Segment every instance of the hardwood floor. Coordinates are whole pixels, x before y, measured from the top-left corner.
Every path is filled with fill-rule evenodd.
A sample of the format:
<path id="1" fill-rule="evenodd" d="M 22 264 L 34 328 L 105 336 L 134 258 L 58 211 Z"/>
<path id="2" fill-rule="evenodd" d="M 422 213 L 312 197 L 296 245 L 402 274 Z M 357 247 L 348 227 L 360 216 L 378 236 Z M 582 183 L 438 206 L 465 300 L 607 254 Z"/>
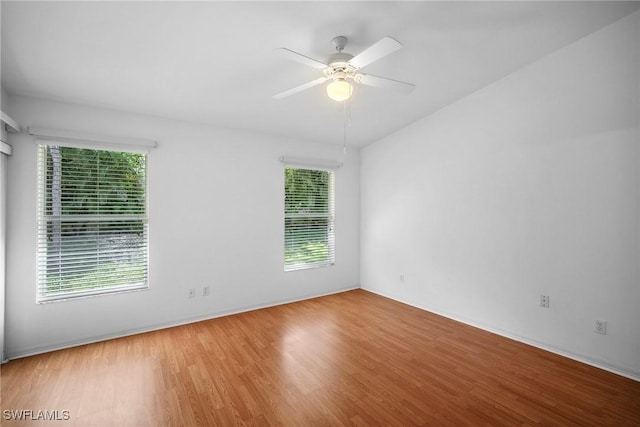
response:
<path id="1" fill-rule="evenodd" d="M 170 426 L 285 425 L 289 426 L 332 425 L 398 425 L 513 426 L 517 425 L 610 426 L 640 425 L 640 383 L 360 290 L 334 295 L 11 361 L 1 367 L 2 426 L 54 425 L 75 426 Z M 7 410 L 32 410 L 31 418 L 37 418 L 39 409 L 68 420 L 50 421 L 7 420 Z"/>

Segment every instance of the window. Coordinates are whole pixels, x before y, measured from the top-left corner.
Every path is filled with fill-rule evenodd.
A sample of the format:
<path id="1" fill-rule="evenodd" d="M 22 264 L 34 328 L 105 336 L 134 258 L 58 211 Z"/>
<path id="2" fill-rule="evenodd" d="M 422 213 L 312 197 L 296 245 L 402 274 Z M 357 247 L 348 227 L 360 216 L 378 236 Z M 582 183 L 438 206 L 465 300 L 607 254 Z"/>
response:
<path id="1" fill-rule="evenodd" d="M 284 269 L 287 271 L 331 265 L 335 263 L 334 202 L 334 173 L 329 171 L 293 168 L 286 167 L 285 172 L 285 258 Z"/>
<path id="2" fill-rule="evenodd" d="M 38 259 L 37 302 L 43 302 L 127 290 L 146 288 L 148 283 L 147 183 L 146 179 L 147 155 L 139 153 L 78 148 L 49 144 L 41 144 L 38 153 Z"/>

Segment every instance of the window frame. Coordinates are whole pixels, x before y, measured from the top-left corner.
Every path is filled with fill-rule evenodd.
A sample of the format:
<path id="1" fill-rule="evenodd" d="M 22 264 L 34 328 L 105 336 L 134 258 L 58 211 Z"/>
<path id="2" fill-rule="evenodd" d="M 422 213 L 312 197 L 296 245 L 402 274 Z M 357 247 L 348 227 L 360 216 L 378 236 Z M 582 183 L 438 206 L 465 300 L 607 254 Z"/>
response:
<path id="1" fill-rule="evenodd" d="M 36 300 L 38 304 L 71 300 L 101 295 L 108 295 L 149 289 L 149 154 L 148 150 L 122 145 L 106 145 L 89 143 L 85 144 L 74 141 L 67 142 L 57 139 L 50 140 L 37 138 L 37 210 L 37 215 L 36 245 L 37 249 L 36 280 Z M 125 222 L 130 220 L 131 224 L 139 221 L 142 226 L 142 243 L 136 247 L 143 256 L 142 280 L 104 286 L 94 286 L 79 290 L 70 290 L 58 292 L 46 292 L 47 276 L 52 274 L 47 266 L 49 249 L 43 241 L 49 238 L 47 223 L 52 221 L 53 216 L 46 213 L 47 199 L 48 195 L 51 190 L 47 190 L 48 165 L 47 152 L 50 146 L 75 150 L 90 150 L 117 153 L 130 153 L 144 156 L 144 181 L 142 187 L 143 204 L 138 204 L 143 210 L 142 214 L 116 214 L 106 215 L 94 214 L 58 215 L 59 221 L 76 221 L 81 224 L 88 225 L 101 225 L 113 224 L 118 221 Z M 109 263 L 100 261 L 99 249 L 95 249 L 96 269 Z M 114 273 L 110 273 L 106 275 L 110 280 L 118 276 Z M 85 241 L 97 238 L 95 234 L 90 234 Z M 94 193 L 96 197 L 102 193 L 98 190 Z M 59 264 L 61 270 L 64 264 Z"/>
<path id="2" fill-rule="evenodd" d="M 283 264 L 285 272 L 313 269 L 323 267 L 329 267 L 335 265 L 336 260 L 335 213 L 335 187 L 336 175 L 334 170 L 327 168 L 294 164 L 285 164 L 283 169 L 284 175 L 284 190 L 285 194 L 283 198 L 284 224 L 284 260 Z M 287 186 L 286 179 L 287 169 L 306 170 L 328 173 L 327 190 L 327 210 L 326 215 L 310 215 L 303 213 L 287 213 L 286 198 Z M 321 261 L 311 262 L 287 263 L 287 219 L 299 219 L 304 218 L 326 218 L 327 224 L 327 258 Z"/>

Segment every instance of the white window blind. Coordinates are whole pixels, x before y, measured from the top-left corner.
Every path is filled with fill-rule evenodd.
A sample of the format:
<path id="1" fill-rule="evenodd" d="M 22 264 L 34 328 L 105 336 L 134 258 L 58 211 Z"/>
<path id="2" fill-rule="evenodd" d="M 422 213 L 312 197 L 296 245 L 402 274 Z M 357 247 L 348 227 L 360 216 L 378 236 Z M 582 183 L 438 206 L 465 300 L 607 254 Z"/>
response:
<path id="1" fill-rule="evenodd" d="M 38 279 L 37 302 L 44 302 L 126 290 L 147 288 L 148 282 L 147 154 L 139 153 L 70 147 L 49 142 L 38 145 L 38 206 L 37 253 Z"/>
<path id="2" fill-rule="evenodd" d="M 335 238 L 334 223 L 335 219 L 334 186 L 334 172 L 330 171 L 299 168 L 285 167 L 285 271 L 296 270 L 331 265 L 335 263 Z"/>

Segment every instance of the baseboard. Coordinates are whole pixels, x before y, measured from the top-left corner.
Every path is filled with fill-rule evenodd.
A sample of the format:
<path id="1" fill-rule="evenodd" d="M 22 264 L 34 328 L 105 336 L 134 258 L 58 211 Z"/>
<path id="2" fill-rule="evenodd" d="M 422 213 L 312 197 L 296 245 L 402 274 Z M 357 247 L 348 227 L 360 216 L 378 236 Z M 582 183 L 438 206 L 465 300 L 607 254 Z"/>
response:
<path id="1" fill-rule="evenodd" d="M 292 303 L 359 289 L 359 286 L 352 286 L 316 294 L 308 294 L 289 299 L 277 300 L 255 305 L 239 307 L 234 309 L 208 313 L 203 315 L 180 319 L 175 321 L 150 325 L 138 328 L 134 328 L 116 333 L 97 336 L 70 341 L 65 342 L 52 345 L 27 349 L 13 353 L 8 353 L 2 364 L 12 360 L 84 345 L 95 343 L 128 336 L 170 328 L 226 316 Z"/>
<path id="2" fill-rule="evenodd" d="M 378 290 L 363 287 L 362 290 L 370 292 L 416 308 L 442 316 L 501 336 L 516 341 L 583 363 L 640 382 L 640 373 L 632 369 L 626 367 L 616 366 L 601 360 L 596 359 L 560 348 L 498 328 L 450 313 L 442 311 L 426 305 L 418 304 L 403 299 Z"/>

